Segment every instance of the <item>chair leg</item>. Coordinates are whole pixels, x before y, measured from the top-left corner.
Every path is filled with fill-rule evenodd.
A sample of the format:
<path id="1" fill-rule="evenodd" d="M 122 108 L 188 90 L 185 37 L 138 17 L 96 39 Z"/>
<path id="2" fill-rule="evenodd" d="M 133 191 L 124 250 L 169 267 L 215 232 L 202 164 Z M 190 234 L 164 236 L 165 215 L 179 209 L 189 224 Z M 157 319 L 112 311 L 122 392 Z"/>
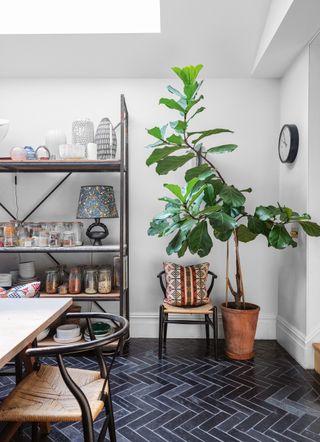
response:
<path id="1" fill-rule="evenodd" d="M 31 430 L 31 438 L 32 442 L 38 442 L 39 438 L 39 428 L 38 423 L 32 423 Z"/>
<path id="2" fill-rule="evenodd" d="M 215 359 L 218 359 L 218 323 L 217 308 L 218 307 L 214 306 L 213 310 L 213 314 L 214 332 L 214 349 Z"/>
<path id="3" fill-rule="evenodd" d="M 159 340 L 158 345 L 159 343 L 158 355 L 159 359 L 162 359 L 163 341 L 163 314 L 164 316 L 163 309 L 164 311 L 162 304 L 159 309 Z"/>
<path id="4" fill-rule="evenodd" d="M 111 396 L 110 385 L 109 386 L 109 391 L 107 399 L 108 409 L 109 421 L 108 426 L 109 430 L 110 442 L 116 442 L 116 434 L 114 418 L 113 411 L 112 400 Z"/>
<path id="5" fill-rule="evenodd" d="M 163 343 L 165 348 L 166 348 L 167 334 L 168 324 L 166 321 L 164 324 L 164 336 Z M 164 314 L 164 319 L 167 320 L 168 320 L 168 314 Z"/>
<path id="6" fill-rule="evenodd" d="M 209 335 L 209 328 L 208 315 L 205 315 L 205 320 L 206 324 L 205 322 L 206 336 L 206 341 L 207 347 L 208 349 L 210 344 Z"/>

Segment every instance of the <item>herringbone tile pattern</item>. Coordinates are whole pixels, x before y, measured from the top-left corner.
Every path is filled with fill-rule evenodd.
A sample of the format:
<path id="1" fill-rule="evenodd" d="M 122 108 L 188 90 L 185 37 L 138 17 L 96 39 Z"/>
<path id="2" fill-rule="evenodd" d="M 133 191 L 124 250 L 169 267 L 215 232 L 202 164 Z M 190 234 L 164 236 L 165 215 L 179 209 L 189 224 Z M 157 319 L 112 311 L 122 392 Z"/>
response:
<path id="1" fill-rule="evenodd" d="M 206 353 L 204 342 L 200 340 L 169 340 L 167 356 L 160 362 L 157 357 L 157 341 L 149 339 L 135 339 L 130 343 L 128 356 L 117 359 L 112 375 L 113 399 L 118 438 L 119 442 L 147 442 L 252 441 L 270 442 L 275 441 L 320 442 L 320 378 L 312 372 L 304 370 L 274 341 L 260 341 L 256 343 L 257 352 L 255 360 L 247 362 L 233 362 L 226 360 L 222 355 L 218 362 Z M 81 424 L 56 424 L 47 440 L 57 442 L 82 441 Z M 70 358 L 70 365 L 88 368 L 96 368 L 91 358 Z M 0 396 L 4 397 L 14 384 L 7 378 L 0 378 Z M 94 424 L 97 431 L 102 424 L 103 417 Z M 23 440 L 30 440 L 29 432 L 25 428 Z"/>

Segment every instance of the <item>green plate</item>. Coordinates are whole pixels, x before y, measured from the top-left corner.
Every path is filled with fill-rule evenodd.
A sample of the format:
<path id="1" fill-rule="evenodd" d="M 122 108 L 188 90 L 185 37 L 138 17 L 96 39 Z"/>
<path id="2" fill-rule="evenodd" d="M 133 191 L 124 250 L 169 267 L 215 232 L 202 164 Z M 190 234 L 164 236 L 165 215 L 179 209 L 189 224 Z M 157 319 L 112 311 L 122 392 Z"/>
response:
<path id="1" fill-rule="evenodd" d="M 111 328 L 110 324 L 102 322 L 97 322 L 92 324 L 93 331 L 95 335 L 104 334 L 108 332 Z"/>

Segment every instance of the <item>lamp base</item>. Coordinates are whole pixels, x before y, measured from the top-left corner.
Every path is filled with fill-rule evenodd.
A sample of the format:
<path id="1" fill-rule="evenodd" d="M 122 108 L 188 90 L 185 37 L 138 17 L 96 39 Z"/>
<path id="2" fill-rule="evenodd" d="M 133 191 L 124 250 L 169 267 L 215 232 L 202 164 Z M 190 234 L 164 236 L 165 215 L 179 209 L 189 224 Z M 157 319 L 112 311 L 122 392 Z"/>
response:
<path id="1" fill-rule="evenodd" d="M 102 244 L 102 240 L 106 238 L 109 234 L 109 232 L 105 224 L 104 224 L 100 222 L 100 218 L 96 218 L 94 223 L 91 224 L 88 228 L 86 232 L 86 234 L 90 239 L 94 241 L 93 244 L 95 246 L 101 246 Z M 101 228 L 103 229 L 101 230 L 92 230 L 96 228 L 96 227 Z"/>

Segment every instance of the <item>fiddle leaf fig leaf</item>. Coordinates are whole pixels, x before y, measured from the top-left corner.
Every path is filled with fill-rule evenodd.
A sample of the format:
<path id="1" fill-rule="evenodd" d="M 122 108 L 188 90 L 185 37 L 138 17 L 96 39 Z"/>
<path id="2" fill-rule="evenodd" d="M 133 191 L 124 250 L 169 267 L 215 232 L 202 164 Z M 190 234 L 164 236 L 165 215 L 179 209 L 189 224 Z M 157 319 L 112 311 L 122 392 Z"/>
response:
<path id="1" fill-rule="evenodd" d="M 204 111 L 206 108 L 202 106 L 203 107 L 198 108 L 188 119 L 188 122 L 192 119 L 198 114 Z"/>
<path id="2" fill-rule="evenodd" d="M 156 168 L 156 172 L 160 175 L 164 175 L 171 171 L 177 170 L 178 168 L 182 166 L 196 155 L 192 154 L 194 153 L 188 153 L 188 154 L 180 156 L 173 156 L 171 155 L 165 158 L 161 159 L 158 163 Z"/>
<path id="3" fill-rule="evenodd" d="M 147 129 L 148 134 L 149 134 L 154 137 L 160 140 L 164 140 L 163 139 L 165 135 L 166 131 L 168 125 L 166 125 L 161 128 L 159 127 L 154 127 L 150 129 Z"/>
<path id="4" fill-rule="evenodd" d="M 190 65 L 182 68 L 177 67 L 173 67 L 171 71 L 175 72 L 178 77 L 182 80 L 184 84 L 191 84 L 195 82 L 199 73 L 203 67 L 202 63 L 197 65 L 195 66 Z"/>
<path id="5" fill-rule="evenodd" d="M 171 128 L 175 130 L 176 132 L 180 133 L 184 133 L 187 127 L 187 123 L 186 121 L 178 120 L 177 121 L 171 122 L 170 123 Z"/>
<path id="6" fill-rule="evenodd" d="M 201 221 L 191 232 L 188 239 L 189 250 L 193 254 L 197 253 L 201 257 L 207 256 L 209 253 L 213 245 L 212 240 L 208 233 L 207 226 L 207 221 Z"/>
<path id="7" fill-rule="evenodd" d="M 244 195 L 237 189 L 233 186 L 231 186 L 224 184 L 219 194 L 222 199 L 224 203 L 230 206 L 238 207 L 243 206 L 244 203 L 246 199 Z"/>
<path id="8" fill-rule="evenodd" d="M 179 230 L 172 240 L 169 243 L 166 249 L 167 252 L 169 256 L 170 255 L 174 253 L 177 253 L 181 248 L 186 238 L 184 232 L 183 232 L 180 230 Z"/>
<path id="9" fill-rule="evenodd" d="M 210 223 L 214 230 L 216 230 L 222 233 L 230 231 L 232 231 L 236 228 L 237 224 L 236 220 L 224 212 L 222 211 L 216 213 L 212 213 L 209 217 L 209 219 Z"/>
<path id="10" fill-rule="evenodd" d="M 178 254 L 178 258 L 179 257 L 185 256 L 184 255 L 188 247 L 188 242 L 186 241 L 185 240 L 182 244 L 180 249 L 177 254 Z"/>
<path id="11" fill-rule="evenodd" d="M 182 190 L 179 185 L 173 184 L 164 184 L 164 187 L 171 191 L 175 196 L 177 196 L 181 202 L 184 202 L 185 200 L 185 198 L 182 192 Z"/>
<path id="12" fill-rule="evenodd" d="M 195 177 L 199 178 L 201 180 L 205 179 L 210 176 L 214 175 L 214 173 L 206 163 L 199 166 L 194 167 L 185 172 L 185 181 L 189 181 Z"/>
<path id="13" fill-rule="evenodd" d="M 251 232 L 257 235 L 259 234 L 263 234 L 265 235 L 269 233 L 269 231 L 267 228 L 266 222 L 262 221 L 262 220 L 255 216 L 249 215 L 248 218 L 248 227 Z"/>
<path id="14" fill-rule="evenodd" d="M 181 98 L 184 98 L 184 95 L 178 90 L 170 85 L 169 86 L 168 84 L 167 89 L 169 92 L 178 96 Z"/>
<path id="15" fill-rule="evenodd" d="M 269 220 L 275 216 L 274 211 L 271 206 L 268 207 L 260 206 L 256 208 L 255 212 L 255 216 L 262 221 L 266 221 Z"/>
<path id="16" fill-rule="evenodd" d="M 218 153 L 219 154 L 223 153 L 230 152 L 234 151 L 238 146 L 234 144 L 229 144 L 225 145 L 222 145 L 210 148 L 205 152 L 209 153 L 213 153 L 212 154 Z"/>
<path id="17" fill-rule="evenodd" d="M 239 241 L 246 243 L 251 241 L 255 239 L 257 236 L 258 235 L 254 233 L 249 230 L 246 226 L 242 224 L 242 225 L 239 226 L 237 230 L 237 234 Z"/>
<path id="18" fill-rule="evenodd" d="M 320 235 L 320 227 L 317 223 L 309 221 L 299 221 L 299 223 L 307 235 L 315 237 L 319 237 Z"/>
<path id="19" fill-rule="evenodd" d="M 156 236 L 154 235 L 163 236 L 164 232 L 169 225 L 170 224 L 166 221 L 168 220 L 161 220 L 155 219 L 150 222 L 150 226 L 148 230 L 148 235 L 151 236 Z"/>
<path id="20" fill-rule="evenodd" d="M 183 140 L 181 136 L 179 135 L 171 134 L 173 135 L 171 135 L 167 138 L 167 142 L 181 146 L 183 144 Z"/>
<path id="21" fill-rule="evenodd" d="M 204 138 L 209 136 L 218 134 L 223 133 L 233 133 L 233 131 L 226 129 L 218 128 L 216 129 L 208 130 L 192 132 L 188 132 L 188 136 L 191 136 L 201 134 L 199 137 L 192 141 L 193 144 L 197 144 L 198 142 Z"/>
<path id="22" fill-rule="evenodd" d="M 162 148 L 155 148 L 146 161 L 146 164 L 149 166 L 168 156 L 178 150 L 182 148 L 181 146 L 166 146 Z"/>
<path id="23" fill-rule="evenodd" d="M 173 109 L 177 110 L 182 113 L 186 112 L 185 111 L 183 107 L 178 102 L 173 99 L 163 98 L 162 97 L 159 101 L 159 104 L 163 104 L 167 107 L 171 109 Z"/>
<path id="24" fill-rule="evenodd" d="M 223 241 L 228 241 L 230 238 L 233 232 L 232 230 L 226 231 L 227 232 L 222 232 L 215 230 L 214 231 L 214 235 L 218 240 Z"/>
<path id="25" fill-rule="evenodd" d="M 296 244 L 284 226 L 285 225 L 279 224 L 274 224 L 268 236 L 269 245 L 277 249 L 283 249 L 291 245 L 295 248 Z"/>

